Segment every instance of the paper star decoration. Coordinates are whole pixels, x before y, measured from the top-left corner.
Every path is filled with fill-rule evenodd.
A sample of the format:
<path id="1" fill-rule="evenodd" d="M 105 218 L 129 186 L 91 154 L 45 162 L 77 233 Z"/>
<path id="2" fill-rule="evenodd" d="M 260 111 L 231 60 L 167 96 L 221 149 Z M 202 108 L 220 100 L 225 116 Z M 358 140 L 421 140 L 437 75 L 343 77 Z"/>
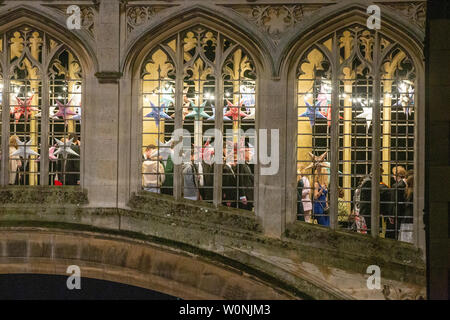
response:
<path id="1" fill-rule="evenodd" d="M 254 120 L 255 118 L 255 114 L 256 110 L 254 106 L 251 108 L 247 108 L 248 113 L 249 112 L 246 117 L 245 120 Z"/>
<path id="2" fill-rule="evenodd" d="M 31 139 L 27 142 L 23 141 L 25 142 L 20 141 L 16 136 L 16 141 L 18 145 L 18 149 L 11 154 L 11 157 L 15 156 L 19 156 L 25 159 L 26 158 L 27 158 L 31 155 L 39 156 L 39 154 L 33 150 L 32 150 L 30 146 L 32 142 L 32 139 Z"/>
<path id="3" fill-rule="evenodd" d="M 399 85 L 400 98 L 399 101 L 394 105 L 398 106 L 402 106 L 403 108 L 403 112 L 405 113 L 406 117 L 410 116 L 412 112 L 412 108 L 414 104 L 414 90 L 412 86 L 405 83 L 403 83 Z"/>
<path id="4" fill-rule="evenodd" d="M 154 118 L 156 126 L 159 127 L 160 121 L 161 118 L 168 119 L 173 119 L 163 111 L 165 105 L 161 105 L 160 107 L 155 107 L 153 103 L 151 102 L 150 102 L 152 109 L 152 111 L 146 115 L 145 116 L 145 117 L 150 118 Z"/>
<path id="5" fill-rule="evenodd" d="M 316 109 L 318 108 L 316 107 L 311 106 L 308 102 L 305 101 L 307 108 L 306 112 L 305 112 L 298 116 L 301 117 L 308 117 L 310 121 L 310 125 L 311 127 L 315 125 L 315 119 L 326 119 L 326 117 Z"/>
<path id="6" fill-rule="evenodd" d="M 239 109 L 242 107 L 242 102 L 238 105 L 240 106 L 234 106 L 231 102 L 227 100 L 228 107 L 231 108 L 223 115 L 226 116 L 232 116 L 230 117 L 234 120 L 232 121 L 238 121 L 239 117 L 243 118 L 247 117 L 248 114 L 247 114 Z"/>
<path id="7" fill-rule="evenodd" d="M 11 114 L 14 114 L 15 121 L 17 124 L 23 114 L 26 122 L 28 119 L 29 114 L 33 111 L 37 111 L 40 109 L 31 106 L 31 102 L 34 96 L 33 94 L 32 96 L 28 98 L 24 101 L 22 100 L 16 96 L 16 97 L 18 104 L 16 107 L 15 105 Z"/>
<path id="8" fill-rule="evenodd" d="M 61 141 L 56 138 L 54 138 L 57 143 L 59 148 L 53 153 L 55 157 L 56 155 L 62 154 L 64 158 L 67 158 L 67 155 L 70 154 L 77 156 L 79 156 L 71 147 L 73 139 L 73 138 L 64 142 Z"/>
<path id="9" fill-rule="evenodd" d="M 331 165 L 327 162 L 324 162 L 327 152 L 325 152 L 319 156 L 315 156 L 313 153 L 309 152 L 309 156 L 310 156 L 312 162 L 308 166 L 303 169 L 306 170 L 313 168 L 315 170 L 321 169 L 323 167 L 327 168 Z"/>
<path id="10" fill-rule="evenodd" d="M 241 104 L 246 106 L 246 111 L 248 112 L 250 108 L 248 107 L 251 107 L 255 105 L 255 93 L 254 88 L 245 86 L 246 85 L 242 85 L 240 88 L 240 91 L 242 95 Z"/>
<path id="11" fill-rule="evenodd" d="M 193 107 L 194 110 L 186 115 L 185 118 L 193 118 L 196 120 L 202 120 L 203 118 L 207 118 L 207 119 L 211 116 L 205 112 L 204 113 L 204 108 L 207 102 L 206 100 L 201 106 L 197 107 Z"/>
<path id="12" fill-rule="evenodd" d="M 174 103 L 174 99 L 173 99 L 172 95 L 174 92 L 174 91 L 173 87 L 169 85 L 170 86 L 163 86 L 161 90 L 162 95 L 161 96 L 161 104 L 165 104 L 163 105 L 168 106 L 171 104 L 169 103 Z"/>
<path id="13" fill-rule="evenodd" d="M 56 148 L 57 147 L 53 146 L 49 148 L 49 160 L 52 161 L 56 161 L 58 158 L 58 156 L 55 156 L 54 153 L 56 149 Z M 38 161 L 40 161 L 40 155 L 37 160 Z"/>
<path id="14" fill-rule="evenodd" d="M 77 107 L 75 108 L 76 112 L 75 110 L 76 114 L 74 115 L 73 115 L 71 119 L 73 120 L 77 120 L 81 121 L 81 107 Z"/>
<path id="15" fill-rule="evenodd" d="M 356 118 L 362 118 L 366 119 L 367 127 L 367 133 L 371 124 L 372 118 L 372 108 L 370 107 L 362 107 L 364 112 L 356 116 Z"/>
<path id="16" fill-rule="evenodd" d="M 327 120 L 328 120 L 327 122 L 328 126 L 331 126 L 331 107 L 328 107 L 326 113 L 321 111 L 321 114 L 325 116 L 326 116 Z M 343 119 L 340 115 L 339 118 L 339 119 Z"/>
<path id="17" fill-rule="evenodd" d="M 71 110 L 71 105 L 70 107 L 71 101 L 70 99 L 66 104 L 61 103 L 60 101 L 56 100 L 56 103 L 58 107 L 58 112 L 53 115 L 53 117 L 57 117 L 57 118 L 61 117 L 65 122 L 66 126 L 68 118 L 75 115 L 77 114 L 75 112 Z"/>
<path id="18" fill-rule="evenodd" d="M 158 144 L 157 149 L 153 150 L 153 151 L 150 156 L 152 157 L 161 156 L 163 161 L 167 161 L 168 157 L 172 155 L 172 151 L 171 146 L 173 139 L 168 140 L 170 141 L 164 142 L 158 141 Z"/>
<path id="19" fill-rule="evenodd" d="M 206 120 L 209 121 L 215 120 L 215 106 L 213 105 L 211 105 L 213 114 Z M 223 121 L 224 120 L 230 121 L 231 119 L 228 117 L 224 115 L 223 117 Z M 227 107 L 224 107 L 223 110 L 223 114 L 227 113 L 226 112 Z"/>
<path id="20" fill-rule="evenodd" d="M 58 159 L 58 156 L 55 156 L 54 153 L 56 149 L 56 148 L 57 147 L 53 146 L 49 148 L 49 159 L 52 161 L 54 161 Z"/>

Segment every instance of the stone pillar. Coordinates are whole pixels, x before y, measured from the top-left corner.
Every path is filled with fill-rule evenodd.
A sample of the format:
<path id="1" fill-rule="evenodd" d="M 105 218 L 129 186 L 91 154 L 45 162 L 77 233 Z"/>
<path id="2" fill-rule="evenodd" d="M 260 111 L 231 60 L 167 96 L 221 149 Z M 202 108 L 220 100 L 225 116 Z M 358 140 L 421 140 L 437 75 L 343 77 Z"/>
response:
<path id="1" fill-rule="evenodd" d="M 258 136 L 258 167 L 260 176 L 257 185 L 258 191 L 257 215 L 262 221 L 264 232 L 268 237 L 280 237 L 285 230 L 286 218 L 286 206 L 285 202 L 286 188 L 286 178 L 285 176 L 286 166 L 285 162 L 286 158 L 286 92 L 287 84 L 285 79 L 270 78 L 264 75 L 262 75 L 259 81 L 259 99 L 257 129 L 267 129 L 268 133 L 268 154 L 271 154 L 273 148 L 278 147 L 279 153 L 278 161 L 279 165 L 277 173 L 273 175 L 262 175 L 262 169 L 263 165 L 260 164 L 261 138 L 260 133 Z M 279 137 L 278 146 L 271 145 L 270 129 L 275 129 L 279 130 Z"/>
<path id="2" fill-rule="evenodd" d="M 450 27 L 450 3 L 446 1 L 438 1 L 432 0 L 428 5 L 427 47 L 425 52 L 427 73 L 426 86 L 428 93 L 426 99 L 426 148 L 425 213 L 427 249 L 428 299 L 442 299 L 447 300 L 449 296 L 449 264 L 448 253 L 450 186 L 448 182 L 450 178 L 450 114 L 448 110 L 448 104 L 450 100 L 450 81 L 449 77 L 450 61 L 450 43 L 448 39 L 448 31 Z"/>
<path id="3" fill-rule="evenodd" d="M 90 205 L 98 207 L 113 207 L 117 206 L 118 160 L 118 133 L 119 111 L 119 87 L 118 80 L 121 75 L 119 71 L 120 57 L 119 53 L 120 39 L 119 11 L 120 2 L 113 0 L 102 0 L 99 7 L 98 24 L 96 28 L 97 37 L 97 53 L 99 64 L 99 71 L 95 75 L 97 79 L 87 80 L 86 86 L 93 96 L 91 108 L 86 108 L 84 126 L 86 126 L 84 139 L 85 147 L 85 158 L 90 160 L 85 166 L 84 186 L 88 191 Z"/>

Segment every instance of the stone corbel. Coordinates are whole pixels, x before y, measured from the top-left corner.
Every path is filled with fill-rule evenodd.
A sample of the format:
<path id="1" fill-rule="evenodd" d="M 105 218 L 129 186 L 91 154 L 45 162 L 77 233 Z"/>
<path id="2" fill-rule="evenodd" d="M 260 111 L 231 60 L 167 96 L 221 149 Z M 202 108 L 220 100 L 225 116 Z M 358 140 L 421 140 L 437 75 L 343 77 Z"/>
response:
<path id="1" fill-rule="evenodd" d="M 118 83 L 119 79 L 123 76 L 122 72 L 106 71 L 104 72 L 99 72 L 95 73 L 95 75 L 100 83 Z"/>

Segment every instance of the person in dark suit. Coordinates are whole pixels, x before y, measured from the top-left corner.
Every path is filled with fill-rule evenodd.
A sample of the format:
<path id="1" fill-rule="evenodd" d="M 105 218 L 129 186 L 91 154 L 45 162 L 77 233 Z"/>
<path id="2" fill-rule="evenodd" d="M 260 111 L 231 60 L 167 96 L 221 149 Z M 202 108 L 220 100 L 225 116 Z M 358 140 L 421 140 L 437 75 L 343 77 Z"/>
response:
<path id="1" fill-rule="evenodd" d="M 72 144 L 70 148 L 79 156 L 77 156 L 68 152 L 66 159 L 62 158 L 58 161 L 57 165 L 57 169 L 58 175 L 62 175 L 59 179 L 63 185 L 80 185 L 80 141 L 75 133 L 70 133 L 68 137 L 62 139 L 61 141 L 64 142 L 72 139 Z"/>
<path id="2" fill-rule="evenodd" d="M 395 230 L 399 233 L 400 222 L 405 215 L 405 191 L 407 186 L 406 183 L 406 177 L 407 171 L 401 166 L 395 166 L 392 170 L 393 177 L 395 182 L 392 186 L 391 190 L 392 204 L 392 213 L 391 213 L 394 226 L 394 233 L 391 238 L 395 238 Z"/>

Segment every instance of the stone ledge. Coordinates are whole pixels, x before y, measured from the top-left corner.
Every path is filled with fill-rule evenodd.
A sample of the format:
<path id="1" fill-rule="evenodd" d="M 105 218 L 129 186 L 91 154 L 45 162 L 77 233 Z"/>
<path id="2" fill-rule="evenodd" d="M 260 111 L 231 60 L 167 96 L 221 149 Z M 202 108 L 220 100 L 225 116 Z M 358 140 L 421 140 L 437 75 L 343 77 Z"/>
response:
<path id="1" fill-rule="evenodd" d="M 47 206 L 84 205 L 88 204 L 87 191 L 75 186 L 66 186 L 62 187 L 58 186 L 29 186 L 25 187 L 21 186 L 9 186 L 5 187 L 0 187 L 0 202 L 2 207 L 5 207 L 9 205 L 16 206 L 23 206 L 38 205 Z"/>
<path id="2" fill-rule="evenodd" d="M 158 194 L 146 193 L 139 193 L 132 196 L 128 204 L 131 209 L 143 212 L 150 212 L 155 215 L 186 219 L 193 221 L 204 222 L 215 225 L 223 225 L 235 228 L 257 232 L 262 232 L 262 227 L 258 222 L 255 214 L 242 210 L 230 208 L 224 206 L 217 208 L 210 204 L 203 202 L 199 202 L 183 199 L 177 202 L 170 196 Z"/>

